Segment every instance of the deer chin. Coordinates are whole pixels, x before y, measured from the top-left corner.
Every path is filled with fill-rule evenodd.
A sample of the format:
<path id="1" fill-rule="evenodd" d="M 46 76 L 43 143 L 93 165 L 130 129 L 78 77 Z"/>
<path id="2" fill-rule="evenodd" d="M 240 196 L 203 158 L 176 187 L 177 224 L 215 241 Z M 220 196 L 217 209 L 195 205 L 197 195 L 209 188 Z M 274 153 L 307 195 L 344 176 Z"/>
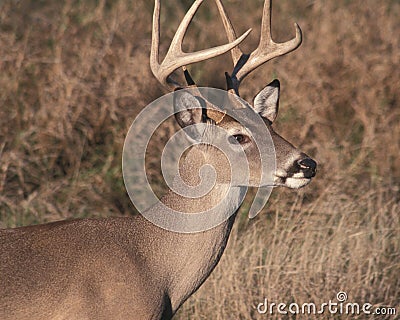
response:
<path id="1" fill-rule="evenodd" d="M 303 187 L 307 185 L 311 180 L 311 178 L 296 178 L 290 177 L 292 178 L 287 178 L 285 182 L 285 186 L 292 189 L 298 189 Z"/>
<path id="2" fill-rule="evenodd" d="M 285 177 L 275 176 L 274 182 L 276 186 L 283 186 L 292 189 L 298 189 L 303 187 L 310 183 L 311 179 L 312 178 L 298 177 Z"/>

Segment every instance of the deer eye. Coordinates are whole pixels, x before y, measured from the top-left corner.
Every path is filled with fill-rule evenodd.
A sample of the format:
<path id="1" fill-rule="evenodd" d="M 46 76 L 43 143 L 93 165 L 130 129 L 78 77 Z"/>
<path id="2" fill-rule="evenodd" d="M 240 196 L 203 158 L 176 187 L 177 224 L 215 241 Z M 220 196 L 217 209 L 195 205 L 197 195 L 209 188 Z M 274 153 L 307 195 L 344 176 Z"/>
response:
<path id="1" fill-rule="evenodd" d="M 231 138 L 235 139 L 237 143 L 242 144 L 248 143 L 249 139 L 246 135 L 240 134 L 235 134 L 237 135 L 233 135 Z"/>

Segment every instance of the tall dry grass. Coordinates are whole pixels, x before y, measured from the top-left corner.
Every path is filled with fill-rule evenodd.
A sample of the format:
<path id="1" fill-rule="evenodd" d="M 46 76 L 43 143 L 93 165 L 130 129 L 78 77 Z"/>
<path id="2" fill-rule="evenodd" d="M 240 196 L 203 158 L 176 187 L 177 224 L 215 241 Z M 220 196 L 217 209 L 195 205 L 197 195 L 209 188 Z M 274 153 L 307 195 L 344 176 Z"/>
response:
<path id="1" fill-rule="evenodd" d="M 265 298 L 275 302 L 328 302 L 339 291 L 347 291 L 350 301 L 398 307 L 400 300 L 400 195 L 400 120 L 399 95 L 400 3 L 396 1 L 292 1 L 284 0 L 274 2 L 273 36 L 281 42 L 293 35 L 292 21 L 297 21 L 304 31 L 304 42 L 296 52 L 273 61 L 243 82 L 241 92 L 249 100 L 273 77 L 280 78 L 282 86 L 280 114 L 275 127 L 280 133 L 318 161 L 319 171 L 313 182 L 301 191 L 276 189 L 264 211 L 252 221 L 246 219 L 247 201 L 240 212 L 228 246 L 220 264 L 205 284 L 183 307 L 177 315 L 177 319 L 272 319 L 280 316 L 257 315 L 255 306 Z M 152 3 L 145 1 L 16 1 L 0 2 L 0 227 L 10 227 L 75 217 L 126 215 L 134 213 L 122 183 L 121 154 L 124 137 L 136 113 L 163 92 L 151 74 L 148 64 Z M 211 1 L 206 1 L 196 17 L 185 41 L 185 50 L 195 50 L 226 41 L 218 17 Z M 232 1 L 224 1 L 239 33 L 252 26 L 255 30 L 242 48 L 248 51 L 257 45 L 262 1 Z M 228 55 L 190 67 L 199 84 L 224 88 L 223 72 L 231 69 Z M 176 27 L 191 1 L 163 0 L 163 42 L 161 51 L 165 52 Z M 155 168 L 150 178 L 154 183 L 160 179 Z M 334 316 L 325 314 L 318 318 L 331 320 Z M 158 149 L 150 152 L 155 160 Z"/>

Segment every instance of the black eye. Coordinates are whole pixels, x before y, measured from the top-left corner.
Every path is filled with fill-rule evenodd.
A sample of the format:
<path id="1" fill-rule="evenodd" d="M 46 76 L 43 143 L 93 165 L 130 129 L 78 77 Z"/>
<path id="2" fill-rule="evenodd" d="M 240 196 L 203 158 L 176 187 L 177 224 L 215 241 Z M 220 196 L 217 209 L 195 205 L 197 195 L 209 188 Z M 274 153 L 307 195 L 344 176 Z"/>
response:
<path id="1" fill-rule="evenodd" d="M 236 134 L 238 135 L 233 135 L 233 137 L 239 144 L 243 144 L 247 142 L 248 142 L 248 137 L 242 134 Z"/>

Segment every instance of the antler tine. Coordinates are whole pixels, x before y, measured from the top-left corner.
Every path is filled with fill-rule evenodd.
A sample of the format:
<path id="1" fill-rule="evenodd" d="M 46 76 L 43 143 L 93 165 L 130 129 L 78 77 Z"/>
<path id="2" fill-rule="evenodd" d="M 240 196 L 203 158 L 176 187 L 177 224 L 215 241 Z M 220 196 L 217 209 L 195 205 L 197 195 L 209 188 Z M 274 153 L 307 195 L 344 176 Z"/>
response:
<path id="1" fill-rule="evenodd" d="M 272 40 L 271 31 L 271 13 L 272 9 L 271 4 L 271 0 L 265 0 L 264 4 L 261 28 L 260 42 L 256 50 L 251 53 L 249 59 L 245 65 L 238 71 L 236 76 L 239 82 L 243 80 L 249 73 L 268 61 L 274 58 L 288 53 L 296 49 L 302 43 L 302 35 L 301 30 L 297 23 L 295 23 L 296 37 L 284 43 L 277 43 Z"/>
<path id="2" fill-rule="evenodd" d="M 224 7 L 221 1 L 222 0 L 215 0 L 215 2 L 217 6 L 221 16 L 225 31 L 226 31 L 227 37 L 229 42 L 233 42 L 237 37 L 235 31 L 231 22 L 227 15 Z M 243 53 L 239 47 L 238 45 L 231 50 L 231 54 L 234 66 L 236 65 L 239 59 Z"/>
<path id="3" fill-rule="evenodd" d="M 302 35 L 300 27 L 295 22 L 296 37 L 284 43 L 277 43 L 272 40 L 271 31 L 271 0 L 265 0 L 264 4 L 259 45 L 249 56 L 244 55 L 240 49 L 236 47 L 232 53 L 232 57 L 234 62 L 235 67 L 231 76 L 234 84 L 236 92 L 238 92 L 238 88 L 242 80 L 251 72 L 268 61 L 274 58 L 288 53 L 296 49 L 302 43 Z M 235 37 L 235 32 L 232 25 L 220 0 L 215 0 L 217 4 L 225 29 L 229 41 L 232 41 Z M 243 56 L 243 60 L 239 58 Z"/>
<path id="4" fill-rule="evenodd" d="M 179 84 L 171 79 L 170 75 L 177 69 L 184 66 L 218 56 L 231 50 L 244 40 L 251 31 L 251 28 L 238 38 L 226 44 L 190 53 L 183 52 L 182 47 L 182 43 L 187 29 L 193 17 L 203 0 L 196 0 L 186 14 L 180 24 L 164 59 L 160 65 L 159 60 L 159 50 L 160 28 L 160 0 L 155 0 L 155 4 L 153 16 L 153 29 L 150 59 L 150 66 L 154 75 L 162 84 L 170 89 L 174 89 L 181 86 Z"/>
<path id="5" fill-rule="evenodd" d="M 152 38 L 151 42 L 150 61 L 150 66 L 153 73 L 158 80 L 159 63 L 159 53 L 160 31 L 160 1 L 155 1 L 153 16 L 152 27 Z"/>

